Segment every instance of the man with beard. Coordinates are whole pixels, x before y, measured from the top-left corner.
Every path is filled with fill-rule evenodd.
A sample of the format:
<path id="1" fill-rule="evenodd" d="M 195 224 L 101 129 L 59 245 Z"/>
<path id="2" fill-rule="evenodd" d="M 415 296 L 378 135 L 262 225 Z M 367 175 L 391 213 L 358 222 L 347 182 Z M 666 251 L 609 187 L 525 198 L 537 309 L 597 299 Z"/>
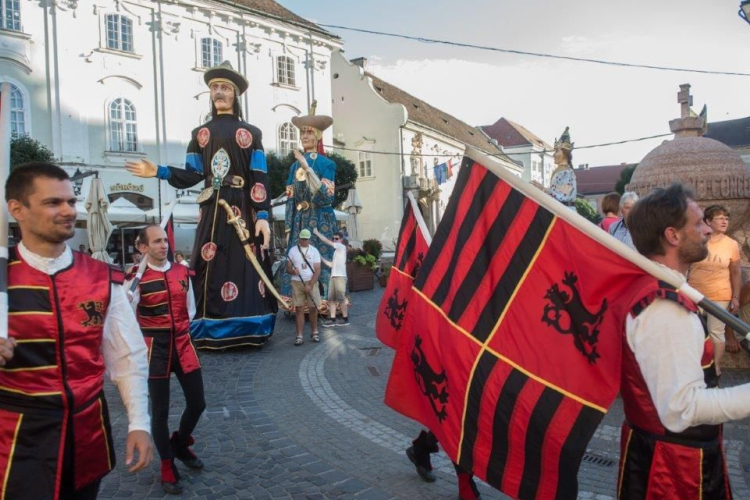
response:
<path id="1" fill-rule="evenodd" d="M 618 499 L 629 500 L 649 498 L 672 499 L 699 498 L 706 500 L 732 500 L 727 474 L 722 441 L 722 422 L 750 417 L 750 384 L 718 389 L 712 344 L 695 304 L 683 294 L 650 276 L 644 276 L 629 300 L 624 337 L 621 392 L 626 420 L 622 428 L 620 475 L 618 486 Z M 692 194 L 677 184 L 665 189 L 657 189 L 635 204 L 628 215 L 628 223 L 635 246 L 640 253 L 662 266 L 684 276 L 691 264 L 706 258 L 708 238 L 712 231 L 703 218 L 703 213 Z"/>
<path id="2" fill-rule="evenodd" d="M 127 170 L 138 177 L 157 177 L 182 190 L 203 181 L 205 188 L 197 199 L 200 205 L 199 220 L 191 264 L 195 272 L 196 316 L 190 327 L 197 347 L 214 348 L 264 344 L 273 333 L 278 305 L 272 294 L 267 292 L 257 271 L 246 257 L 244 248 L 234 228 L 227 223 L 227 214 L 219 202 L 224 201 L 244 225 L 252 223 L 250 238 L 256 257 L 267 276 L 271 275 L 271 255 L 268 249 L 270 234 L 268 219 L 270 201 L 267 168 L 259 128 L 242 121 L 239 98 L 248 87 L 248 81 L 227 62 L 207 70 L 204 79 L 210 90 L 212 106 L 212 120 L 194 130 L 187 152 L 186 169 L 156 165 L 147 160 L 126 163 Z"/>
<path id="3" fill-rule="evenodd" d="M 204 390 L 200 363 L 191 341 L 189 328 L 190 320 L 195 315 L 195 303 L 190 279 L 191 271 L 185 266 L 174 264 L 167 259 L 169 247 L 167 234 L 157 223 L 141 229 L 138 238 L 139 250 L 147 260 L 147 267 L 133 297 L 133 305 L 149 351 L 149 392 L 151 397 L 152 419 L 152 435 L 161 460 L 161 481 L 163 489 L 170 494 L 182 494 L 183 488 L 173 459 L 178 459 L 191 469 L 203 469 L 203 463 L 190 448 L 194 441 L 192 434 L 205 407 Z M 179 430 L 174 432 L 170 438 L 168 426 L 170 399 L 170 378 L 173 371 L 184 393 L 186 405 L 180 420 Z"/>
<path id="4" fill-rule="evenodd" d="M 64 170 L 50 163 L 28 163 L 14 168 L 6 182 L 6 199 L 9 212 L 21 227 L 22 241 L 10 253 L 8 261 L 8 330 L 10 339 L 0 343 L 3 367 L 0 371 L 0 453 L 4 464 L 0 469 L 0 498 L 19 500 L 91 500 L 96 498 L 101 480 L 116 465 L 107 405 L 103 390 L 105 370 L 118 389 L 128 415 L 129 429 L 126 444 L 126 463 L 132 473 L 149 465 L 152 454 L 147 396 L 147 351 L 122 285 L 124 274 L 80 252 L 74 252 L 64 243 L 75 235 L 76 203 L 72 182 Z M 138 461 L 133 463 L 134 450 L 138 452 Z M 7 349 L 14 348 L 9 359 Z"/>

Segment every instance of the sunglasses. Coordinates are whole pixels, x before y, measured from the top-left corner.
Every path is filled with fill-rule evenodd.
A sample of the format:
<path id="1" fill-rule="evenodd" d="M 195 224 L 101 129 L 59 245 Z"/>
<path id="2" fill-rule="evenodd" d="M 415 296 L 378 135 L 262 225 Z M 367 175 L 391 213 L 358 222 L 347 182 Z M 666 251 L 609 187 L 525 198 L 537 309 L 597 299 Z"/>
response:
<path id="1" fill-rule="evenodd" d="M 334 242 L 335 240 L 339 240 L 341 238 L 337 237 L 333 237 Z"/>

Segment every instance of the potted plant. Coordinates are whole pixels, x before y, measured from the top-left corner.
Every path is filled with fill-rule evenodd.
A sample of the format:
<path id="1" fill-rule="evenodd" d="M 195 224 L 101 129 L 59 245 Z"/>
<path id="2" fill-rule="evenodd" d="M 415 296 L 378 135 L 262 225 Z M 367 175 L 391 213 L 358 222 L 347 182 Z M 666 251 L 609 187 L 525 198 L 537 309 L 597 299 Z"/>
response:
<path id="1" fill-rule="evenodd" d="M 347 273 L 349 289 L 353 292 L 373 289 L 374 285 L 374 272 L 378 266 L 376 257 L 361 250 L 357 249 L 353 249 L 347 252 Z"/>
<path id="2" fill-rule="evenodd" d="M 391 266 L 389 265 L 382 269 L 380 274 L 379 281 L 381 287 L 387 287 L 388 282 L 391 271 Z"/>

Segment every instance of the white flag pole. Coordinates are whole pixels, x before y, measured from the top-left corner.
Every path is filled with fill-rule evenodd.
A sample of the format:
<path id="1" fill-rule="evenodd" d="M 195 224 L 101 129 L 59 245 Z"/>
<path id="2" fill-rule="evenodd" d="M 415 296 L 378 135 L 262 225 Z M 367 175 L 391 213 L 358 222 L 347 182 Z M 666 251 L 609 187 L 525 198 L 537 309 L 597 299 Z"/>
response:
<path id="1" fill-rule="evenodd" d="M 7 288 L 9 219 L 5 199 L 5 182 L 10 172 L 10 147 L 11 137 L 10 108 L 11 86 L 9 82 L 3 82 L 0 86 L 0 203 L 0 211 L 0 338 L 8 338 L 8 301 Z"/>
<path id="2" fill-rule="evenodd" d="M 750 341 L 750 326 L 713 302 L 707 299 L 698 291 L 689 285 L 683 276 L 675 271 L 659 265 L 637 252 L 596 226 L 586 219 L 537 188 L 509 172 L 501 163 L 494 158 L 470 146 L 467 145 L 466 156 L 482 165 L 498 177 L 558 217 L 564 220 L 582 232 L 603 245 L 657 279 L 665 282 L 674 287 L 708 312 L 729 326 Z"/>

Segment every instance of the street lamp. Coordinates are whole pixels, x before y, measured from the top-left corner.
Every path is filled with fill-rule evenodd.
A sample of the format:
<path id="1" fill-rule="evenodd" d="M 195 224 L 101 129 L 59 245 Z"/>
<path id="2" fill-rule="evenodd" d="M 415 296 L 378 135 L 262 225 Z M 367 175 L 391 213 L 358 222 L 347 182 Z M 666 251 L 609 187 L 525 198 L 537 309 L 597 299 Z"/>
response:
<path id="1" fill-rule="evenodd" d="M 80 196 L 82 188 L 83 183 L 83 179 L 82 172 L 77 168 L 73 175 L 74 187 L 74 196 Z"/>
<path id="2" fill-rule="evenodd" d="M 740 9 L 738 13 L 740 17 L 750 24 L 750 0 L 742 0 L 740 3 Z"/>

